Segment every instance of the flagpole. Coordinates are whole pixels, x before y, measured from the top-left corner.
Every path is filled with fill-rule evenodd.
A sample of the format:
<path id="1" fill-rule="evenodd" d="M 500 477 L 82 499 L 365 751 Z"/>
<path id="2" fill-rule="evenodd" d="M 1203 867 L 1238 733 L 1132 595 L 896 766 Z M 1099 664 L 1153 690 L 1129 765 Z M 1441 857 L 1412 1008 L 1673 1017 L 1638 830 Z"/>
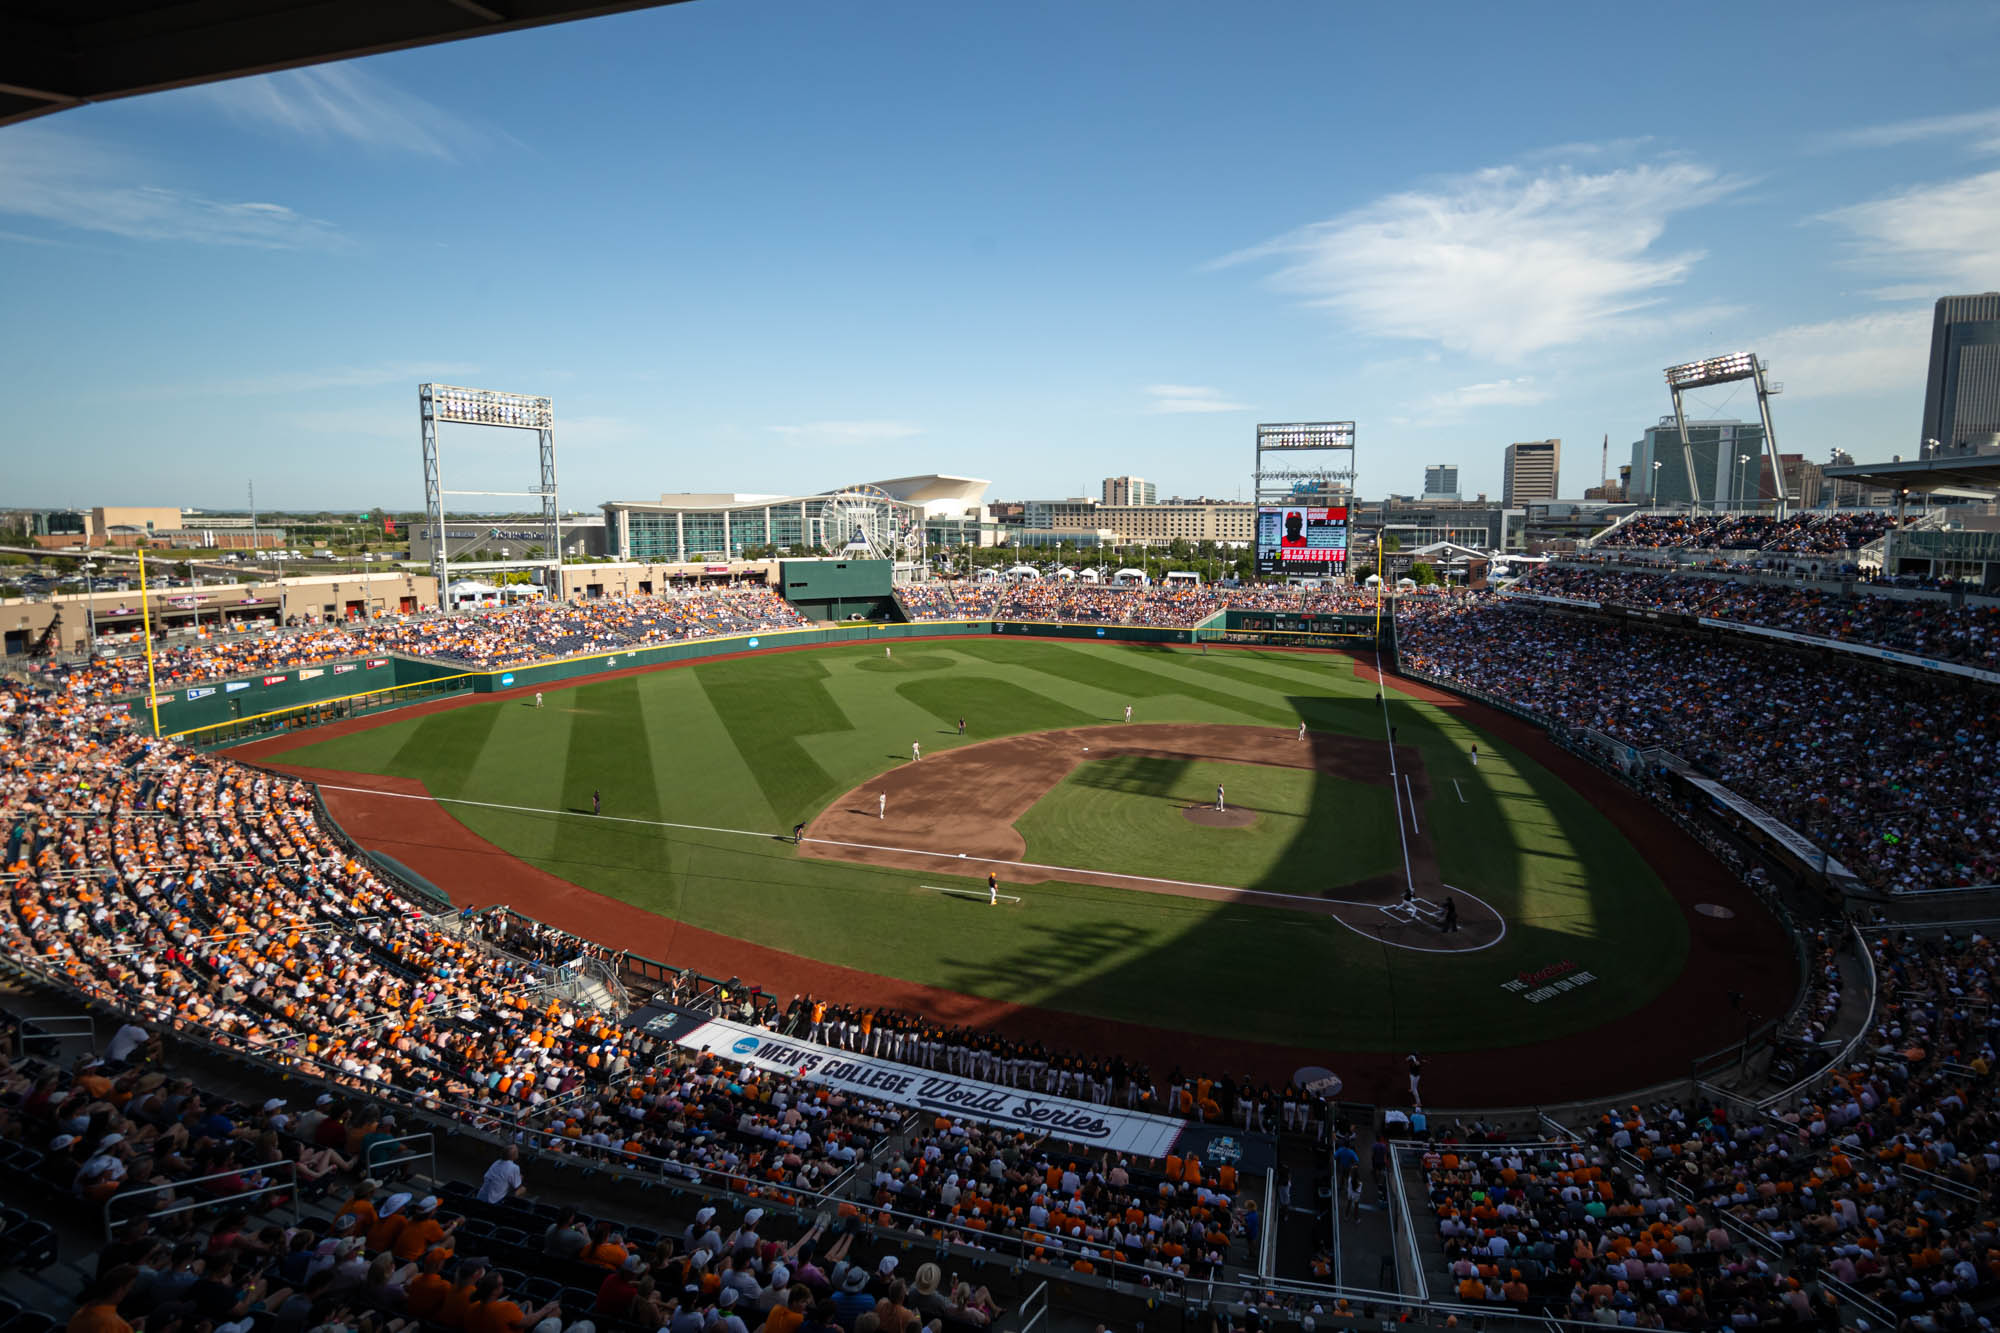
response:
<path id="1" fill-rule="evenodd" d="M 155 666 L 152 635 L 150 629 L 150 604 L 148 595 L 143 540 L 142 536 L 138 549 L 139 570 L 142 600 L 142 631 L 144 636 L 147 670 L 147 694 L 153 734 L 156 739 L 160 734 L 155 687 Z"/>

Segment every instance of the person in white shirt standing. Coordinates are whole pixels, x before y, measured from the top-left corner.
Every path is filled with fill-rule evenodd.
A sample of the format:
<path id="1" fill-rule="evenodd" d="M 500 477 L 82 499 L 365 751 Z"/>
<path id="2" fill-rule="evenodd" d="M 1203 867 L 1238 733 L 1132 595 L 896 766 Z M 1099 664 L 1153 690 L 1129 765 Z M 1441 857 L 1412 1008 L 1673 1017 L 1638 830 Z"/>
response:
<path id="1" fill-rule="evenodd" d="M 518 1146 L 510 1145 L 487 1169 L 476 1197 L 487 1204 L 498 1204 L 510 1197 L 525 1194 L 524 1178 L 518 1165 L 519 1151 Z"/>

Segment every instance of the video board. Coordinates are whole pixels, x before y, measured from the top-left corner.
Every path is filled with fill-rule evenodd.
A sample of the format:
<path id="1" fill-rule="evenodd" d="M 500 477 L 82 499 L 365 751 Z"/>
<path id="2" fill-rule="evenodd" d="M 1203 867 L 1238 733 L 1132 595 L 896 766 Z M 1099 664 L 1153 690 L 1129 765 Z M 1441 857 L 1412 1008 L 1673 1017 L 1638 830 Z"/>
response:
<path id="1" fill-rule="evenodd" d="M 1285 506 L 1260 508 L 1258 512 L 1255 557 L 1258 574 L 1328 574 L 1344 572 L 1348 551 L 1348 510 L 1344 507 Z"/>

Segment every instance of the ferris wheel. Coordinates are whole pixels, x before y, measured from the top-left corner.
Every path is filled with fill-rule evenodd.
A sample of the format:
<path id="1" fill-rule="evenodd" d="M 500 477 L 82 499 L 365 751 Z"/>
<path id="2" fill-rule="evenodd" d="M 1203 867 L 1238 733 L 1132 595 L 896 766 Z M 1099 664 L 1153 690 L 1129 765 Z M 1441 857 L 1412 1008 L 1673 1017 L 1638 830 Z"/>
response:
<path id="1" fill-rule="evenodd" d="M 868 558 L 922 560 L 925 532 L 916 511 L 875 486 L 856 486 L 828 495 L 822 509 L 822 543 L 829 549 Z"/>

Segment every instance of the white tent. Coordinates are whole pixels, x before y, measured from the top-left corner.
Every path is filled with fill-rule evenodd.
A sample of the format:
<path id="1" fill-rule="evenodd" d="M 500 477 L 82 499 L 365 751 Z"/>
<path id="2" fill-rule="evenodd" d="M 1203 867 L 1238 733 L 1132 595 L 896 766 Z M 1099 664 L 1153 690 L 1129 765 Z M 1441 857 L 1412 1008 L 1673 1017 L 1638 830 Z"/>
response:
<path id="1" fill-rule="evenodd" d="M 1024 564 L 1011 567 L 1005 571 L 1006 577 L 1012 580 L 1023 581 L 1038 580 L 1041 576 L 1040 571 L 1033 566 Z"/>
<path id="2" fill-rule="evenodd" d="M 1111 582 L 1124 585 L 1148 586 L 1149 579 L 1143 570 L 1128 567 L 1115 571 L 1111 576 Z"/>
<path id="3" fill-rule="evenodd" d="M 469 579 L 453 581 L 447 588 L 447 602 L 452 607 L 487 605 L 496 604 L 501 598 L 500 590 L 492 585 Z"/>

